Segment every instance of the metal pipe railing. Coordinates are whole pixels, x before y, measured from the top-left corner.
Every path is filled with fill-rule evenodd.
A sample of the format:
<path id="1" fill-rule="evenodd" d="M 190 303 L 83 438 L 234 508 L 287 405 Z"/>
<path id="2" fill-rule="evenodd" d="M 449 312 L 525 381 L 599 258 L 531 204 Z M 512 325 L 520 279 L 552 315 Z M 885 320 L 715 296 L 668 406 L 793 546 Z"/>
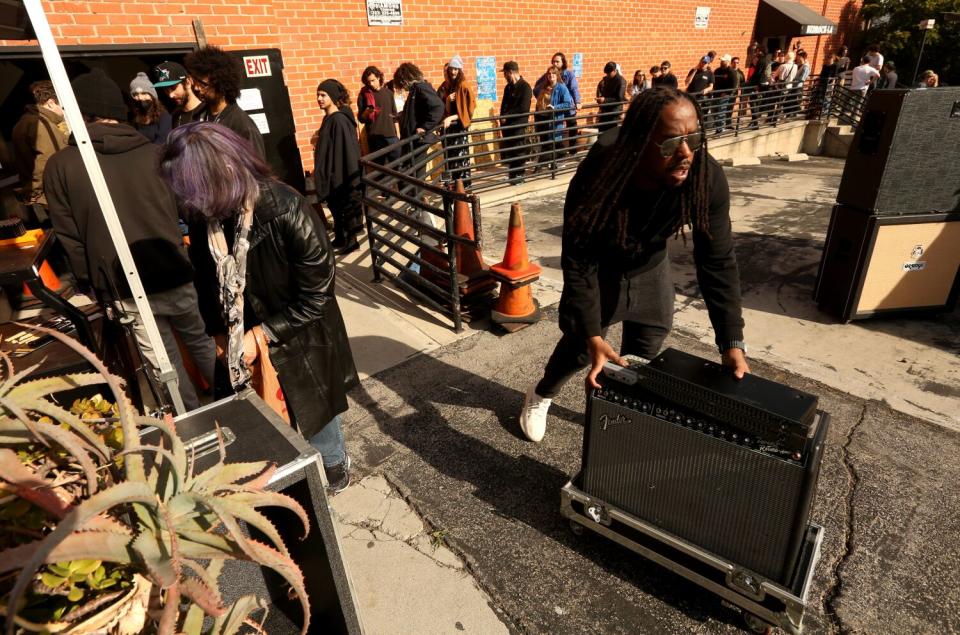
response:
<path id="1" fill-rule="evenodd" d="M 472 119 L 471 129 L 459 131 L 434 130 L 442 143 L 426 144 L 418 134 L 362 157 L 364 194 L 363 200 L 375 282 L 386 278 L 410 295 L 451 318 L 457 331 L 462 329 L 461 299 L 463 282 L 457 271 L 457 245 L 480 249 L 482 242 L 482 223 L 478 193 L 512 184 L 519 180 L 551 178 L 575 170 L 593 142 L 603 132 L 618 125 L 629 102 L 582 105 L 577 111 L 538 111 L 522 114 Z M 717 91 L 696 98 L 702 111 L 702 130 L 712 138 L 735 137 L 801 120 L 820 120 L 835 117 L 847 125 L 856 125 L 863 110 L 864 96 L 843 86 L 841 79 L 812 77 L 805 81 Z M 455 235 L 455 203 L 464 202 L 470 205 L 474 240 Z M 452 186 L 458 178 L 471 183 L 466 193 L 456 193 Z M 400 156 L 386 163 L 385 158 L 399 150 Z"/>

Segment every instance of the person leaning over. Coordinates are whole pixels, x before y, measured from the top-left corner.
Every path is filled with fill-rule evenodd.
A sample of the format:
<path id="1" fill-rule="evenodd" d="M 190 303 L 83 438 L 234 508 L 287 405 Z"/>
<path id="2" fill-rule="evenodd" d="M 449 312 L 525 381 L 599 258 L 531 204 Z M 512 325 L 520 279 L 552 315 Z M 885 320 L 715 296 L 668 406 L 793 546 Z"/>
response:
<path id="1" fill-rule="evenodd" d="M 150 305 L 168 357 L 177 372 L 181 397 L 188 411 L 201 405 L 180 355 L 177 338 L 183 343 L 204 379 L 213 386 L 215 354 L 214 343 L 206 335 L 193 282 L 194 274 L 177 224 L 178 210 L 171 192 L 157 174 L 160 149 L 130 125 L 123 123 L 128 111 L 119 87 L 100 69 L 74 78 L 72 85 L 81 114 L 87 122 L 87 129 Z M 68 146 L 49 159 L 44 175 L 44 187 L 47 194 L 51 221 L 79 283 L 93 287 L 101 303 L 112 313 L 125 313 L 133 318 L 132 327 L 138 346 L 157 379 L 159 366 L 110 235 L 96 195 L 86 171 L 74 136 Z"/>
<path id="2" fill-rule="evenodd" d="M 346 392 L 359 382 L 335 292 L 335 263 L 322 221 L 303 196 L 276 179 L 243 138 L 225 127 L 199 122 L 173 129 L 163 153 L 159 170 L 191 222 L 190 256 L 196 270 L 200 307 L 209 333 L 219 338 L 232 389 L 239 390 L 250 380 L 250 368 L 258 355 L 257 337 L 264 337 L 294 426 L 320 453 L 330 488 L 338 492 L 349 484 L 350 459 L 346 453 L 340 415 L 348 409 Z"/>
<path id="3" fill-rule="evenodd" d="M 394 74 L 393 79 L 396 89 L 407 92 L 407 97 L 399 119 L 399 127 L 401 140 L 413 137 L 410 148 L 406 151 L 417 154 L 409 159 L 415 164 L 421 161 L 426 148 L 439 140 L 434 130 L 443 122 L 444 104 L 430 83 L 424 77 L 420 69 L 412 63 L 406 62 L 399 65 Z M 425 166 L 417 166 L 414 174 L 421 179 L 425 173 Z"/>
<path id="4" fill-rule="evenodd" d="M 581 369 L 588 366 L 587 388 L 598 388 L 597 377 L 606 361 L 626 365 L 621 355 L 634 354 L 653 359 L 671 329 L 676 300 L 665 242 L 670 236 L 686 238 L 686 230 L 691 230 L 698 283 L 713 326 L 723 365 L 740 378 L 750 370 L 745 356 L 740 287 L 729 214 L 730 194 L 722 168 L 707 152 L 700 109 L 691 95 L 668 88 L 643 92 L 631 104 L 621 126 L 600 136 L 570 182 L 565 202 L 561 261 L 564 283 L 559 309 L 559 325 L 563 334 L 548 361 L 542 379 L 527 390 L 519 420 L 525 437 L 537 443 L 545 434 L 549 405 L 566 382 Z M 623 322 L 622 343 L 619 356 L 605 339 L 608 327 Z"/>
<path id="5" fill-rule="evenodd" d="M 502 70 L 506 83 L 500 107 L 501 144 L 501 157 L 509 169 L 509 182 L 514 184 L 523 183 L 526 159 L 526 152 L 524 147 L 529 144 L 525 136 L 531 108 L 532 90 L 529 84 L 520 74 L 517 62 L 508 60 L 503 66 Z"/>
<path id="6" fill-rule="evenodd" d="M 263 138 L 256 124 L 236 102 L 239 97 L 243 73 L 242 64 L 239 59 L 217 47 L 208 46 L 187 55 L 184 62 L 189 74 L 192 88 L 197 97 L 203 101 L 206 107 L 201 116 L 201 120 L 220 124 L 234 131 L 249 142 L 259 158 L 265 159 L 266 155 Z"/>

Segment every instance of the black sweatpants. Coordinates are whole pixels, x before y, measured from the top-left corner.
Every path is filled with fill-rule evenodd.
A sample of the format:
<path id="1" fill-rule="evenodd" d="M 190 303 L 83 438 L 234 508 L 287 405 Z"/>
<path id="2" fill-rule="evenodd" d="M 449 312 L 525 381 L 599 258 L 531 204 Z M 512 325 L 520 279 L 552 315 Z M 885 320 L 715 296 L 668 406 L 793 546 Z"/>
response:
<path id="1" fill-rule="evenodd" d="M 665 257 L 662 261 L 651 269 L 630 278 L 622 278 L 618 281 L 600 281 L 601 305 L 612 307 L 609 316 L 602 315 L 603 337 L 611 325 L 623 322 L 623 331 L 620 355 L 632 354 L 651 359 L 657 355 L 672 326 L 675 301 L 669 258 Z M 571 377 L 591 363 L 585 338 L 565 333 L 556 346 L 546 366 L 543 377 L 537 385 L 535 391 L 540 397 L 554 398 Z"/>

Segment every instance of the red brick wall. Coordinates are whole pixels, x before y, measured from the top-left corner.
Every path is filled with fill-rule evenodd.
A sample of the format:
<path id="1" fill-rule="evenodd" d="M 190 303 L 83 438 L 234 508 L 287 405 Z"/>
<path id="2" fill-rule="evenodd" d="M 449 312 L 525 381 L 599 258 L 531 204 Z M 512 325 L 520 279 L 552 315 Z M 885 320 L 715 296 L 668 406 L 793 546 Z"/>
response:
<path id="1" fill-rule="evenodd" d="M 278 0 L 207 0 L 190 2 L 144 1 L 80 2 L 58 0 L 43 2 L 59 44 L 111 44 L 192 42 L 191 19 L 201 18 L 209 42 L 227 48 L 278 47 L 282 51 L 305 168 L 311 168 L 310 137 L 321 121 L 314 97 L 317 82 L 333 75 L 355 92 L 359 87 L 359 74 L 367 64 L 375 64 L 389 74 L 401 61 L 414 61 L 437 86 L 445 62 L 456 53 L 463 57 L 468 77 L 474 75 L 475 56 L 495 55 L 498 68 L 509 59 L 515 59 L 531 83 L 546 67 L 556 49 L 564 51 L 570 61 L 575 51 L 584 54 L 584 76 L 581 80 L 585 101 L 591 96 L 604 64 L 611 59 L 620 63 L 626 76 L 669 58 L 680 76 L 708 50 L 743 56 L 752 38 L 758 0 L 728 0 L 712 3 L 707 0 L 581 0 L 575 3 L 552 0 L 403 0 L 404 27 L 367 27 L 364 0 L 325 0 L 314 2 Z M 802 38 L 817 71 L 825 48 L 838 46 L 860 0 L 801 0 L 815 10 L 840 23 L 840 35 Z M 708 29 L 693 28 L 696 6 L 712 6 Z M 498 98 L 504 81 L 498 76 Z M 24 43 L 0 41 L 0 46 Z"/>

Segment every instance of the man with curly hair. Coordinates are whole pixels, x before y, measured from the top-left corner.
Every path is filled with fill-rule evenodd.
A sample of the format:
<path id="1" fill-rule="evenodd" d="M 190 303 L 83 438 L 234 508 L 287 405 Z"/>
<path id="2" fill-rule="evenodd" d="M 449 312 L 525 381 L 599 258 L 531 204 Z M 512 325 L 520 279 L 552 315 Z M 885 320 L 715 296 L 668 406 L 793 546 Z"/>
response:
<path id="1" fill-rule="evenodd" d="M 240 60 L 217 47 L 209 46 L 188 54 L 184 61 L 194 94 L 207 105 L 203 120 L 221 124 L 237 133 L 249 141 L 261 159 L 265 159 L 265 149 L 262 135 L 251 117 L 244 112 L 236 102 L 239 96 L 243 70 Z"/>

